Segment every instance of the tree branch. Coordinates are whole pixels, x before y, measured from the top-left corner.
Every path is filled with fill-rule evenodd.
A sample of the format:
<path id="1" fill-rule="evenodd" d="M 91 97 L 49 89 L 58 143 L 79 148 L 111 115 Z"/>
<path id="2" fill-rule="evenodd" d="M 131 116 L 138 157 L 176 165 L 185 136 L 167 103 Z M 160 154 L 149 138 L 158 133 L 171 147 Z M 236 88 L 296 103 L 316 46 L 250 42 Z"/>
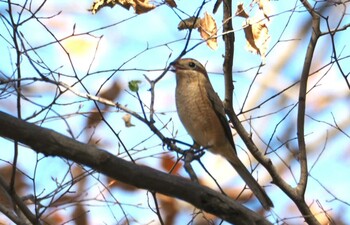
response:
<path id="1" fill-rule="evenodd" d="M 5 180 L 1 177 L 0 178 L 0 191 L 4 192 L 6 192 L 2 194 L 11 198 L 11 205 L 13 204 L 14 211 L 13 211 L 6 207 L 6 205 L 1 202 L 0 207 L 0 211 L 14 222 L 17 224 L 21 224 L 26 225 L 31 223 L 39 225 L 41 224 L 38 220 L 38 219 L 29 209 L 23 202 L 23 201 L 12 189 L 9 185 L 7 185 Z M 14 118 L 17 120 L 21 121 L 20 119 Z M 15 216 L 15 211 L 17 212 Z"/>
<path id="2" fill-rule="evenodd" d="M 264 156 L 255 145 L 250 136 L 246 131 L 234 111 L 232 105 L 232 93 L 230 94 L 226 89 L 225 96 L 225 108 L 226 112 L 238 133 L 254 157 L 266 168 L 273 179 L 273 182 L 291 198 L 297 206 L 308 224 L 319 224 L 319 223 L 312 213 L 305 201 L 304 195 L 306 189 L 308 173 L 307 168 L 307 162 L 305 141 L 304 136 L 305 103 L 307 90 L 307 82 L 309 74 L 312 58 L 318 38 L 321 34 L 319 27 L 319 16 L 314 11 L 307 1 L 300 0 L 304 5 L 312 16 L 312 28 L 313 30 L 310 42 L 306 53 L 305 62 L 302 73 L 300 83 L 297 126 L 298 126 L 299 157 L 301 170 L 300 179 L 297 187 L 293 188 L 283 180 L 276 169 L 272 164 L 271 160 Z M 229 85 L 226 82 L 226 78 L 228 74 L 225 73 L 225 85 Z M 224 72 L 227 65 L 224 63 Z"/>
<path id="3" fill-rule="evenodd" d="M 312 32 L 310 40 L 308 46 L 305 58 L 300 80 L 299 97 L 298 105 L 297 126 L 297 134 L 299 151 L 300 171 L 300 177 L 299 182 L 296 188 L 298 202 L 297 206 L 308 224 L 320 224 L 317 220 L 313 215 L 310 209 L 307 205 L 304 197 L 306 189 L 308 177 L 307 154 L 306 149 L 304 128 L 305 124 L 306 95 L 307 93 L 307 84 L 311 66 L 313 56 L 316 46 L 318 38 L 321 36 L 320 27 L 320 17 L 314 10 L 311 6 L 308 1 L 301 0 L 301 1 L 312 17 Z"/>
<path id="4" fill-rule="evenodd" d="M 29 146 L 37 152 L 44 154 L 46 156 L 58 156 L 82 164 L 91 168 L 110 177 L 134 186 L 144 189 L 161 193 L 169 196 L 178 198 L 190 203 L 198 208 L 215 215 L 231 223 L 239 225 L 266 225 L 271 223 L 262 216 L 236 202 L 236 201 L 213 190 L 178 176 L 167 174 L 146 166 L 140 166 L 119 158 L 105 151 L 90 145 L 84 144 L 53 131 L 18 119 L 0 111 L 0 136 L 8 138 L 22 143 Z"/>
<path id="5" fill-rule="evenodd" d="M 224 16 L 223 21 L 225 21 L 223 25 L 223 33 L 224 33 L 223 37 L 225 44 L 225 56 L 223 65 L 223 69 L 225 80 L 225 98 L 224 102 L 225 108 L 232 108 L 232 99 L 234 86 L 233 85 L 232 72 L 233 64 L 234 48 L 234 44 L 235 38 L 232 25 L 232 1 L 230 0 L 226 0 L 223 4 L 223 12 Z"/>

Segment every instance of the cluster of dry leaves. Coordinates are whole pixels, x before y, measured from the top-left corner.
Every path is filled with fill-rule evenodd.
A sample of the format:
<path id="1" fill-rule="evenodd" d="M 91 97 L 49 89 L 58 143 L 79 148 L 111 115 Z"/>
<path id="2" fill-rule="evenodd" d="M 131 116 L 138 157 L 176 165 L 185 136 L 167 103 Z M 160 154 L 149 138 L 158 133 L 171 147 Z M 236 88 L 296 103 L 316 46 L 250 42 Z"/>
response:
<path id="1" fill-rule="evenodd" d="M 245 11 L 242 3 L 238 3 L 236 12 L 236 16 L 245 18 L 243 26 L 247 43 L 246 50 L 260 55 L 264 64 L 265 62 L 265 58 L 270 38 L 268 28 L 268 22 L 270 21 L 271 7 L 270 0 L 253 0 L 250 6 L 257 4 L 259 7 L 258 13 L 251 17 Z M 203 39 L 211 49 L 215 50 L 218 48 L 217 33 L 218 31 L 215 19 L 207 12 L 205 12 L 203 17 L 191 17 L 183 20 L 179 23 L 178 28 L 179 30 L 188 29 L 197 29 Z M 96 0 L 93 4 L 90 10 L 93 14 L 97 13 L 102 8 L 106 6 L 113 7 L 117 4 L 129 10 L 131 6 L 135 11 L 136 14 L 146 13 L 156 8 L 157 6 L 149 2 L 149 0 Z M 165 0 L 165 4 L 171 7 L 177 7 L 175 0 Z M 222 1 L 218 0 L 214 7 L 214 11 L 215 13 L 221 2 Z"/>
<path id="2" fill-rule="evenodd" d="M 204 41 L 205 39 L 207 44 L 211 49 L 216 50 L 218 46 L 217 39 L 217 26 L 215 20 L 209 13 L 205 12 L 203 18 L 190 17 L 190 18 L 183 20 L 179 23 L 178 28 L 180 30 L 185 29 L 189 29 L 198 28 L 198 30 Z"/>
<path id="3" fill-rule="evenodd" d="M 96 13 L 102 8 L 106 6 L 113 7 L 117 4 L 123 7 L 128 10 L 129 10 L 131 6 L 135 11 L 136 14 L 140 14 L 145 13 L 152 10 L 157 7 L 155 6 L 157 5 L 152 4 L 147 0 L 95 0 L 90 10 L 94 15 Z M 177 7 L 177 6 L 174 0 L 165 0 L 165 3 L 171 7 Z"/>
<path id="4" fill-rule="evenodd" d="M 267 51 L 268 46 L 270 39 L 268 28 L 268 22 L 270 21 L 271 9 L 272 8 L 269 0 L 255 0 L 254 2 L 259 5 L 259 10 L 257 14 L 251 17 L 245 12 L 242 2 L 237 5 L 236 16 L 245 18 L 246 19 L 243 24 L 243 28 L 244 30 L 247 43 L 246 47 L 248 51 L 255 53 L 260 55 L 264 64 L 265 62 L 265 58 Z"/>

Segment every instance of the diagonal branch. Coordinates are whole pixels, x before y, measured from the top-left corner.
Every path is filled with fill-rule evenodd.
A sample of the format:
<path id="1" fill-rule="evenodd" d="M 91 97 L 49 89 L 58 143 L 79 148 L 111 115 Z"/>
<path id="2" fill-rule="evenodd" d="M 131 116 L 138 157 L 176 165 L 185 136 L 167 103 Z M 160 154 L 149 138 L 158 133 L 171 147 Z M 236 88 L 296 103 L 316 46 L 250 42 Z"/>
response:
<path id="1" fill-rule="evenodd" d="M 58 156 L 82 164 L 91 168 L 110 177 L 139 188 L 157 192 L 162 194 L 181 199 L 201 209 L 217 216 L 231 223 L 239 225 L 265 225 L 272 224 L 262 216 L 236 202 L 232 199 L 209 188 L 190 181 L 181 177 L 168 174 L 149 167 L 135 164 L 119 158 L 105 151 L 90 145 L 79 142 L 51 130 L 34 125 L 11 116 L 0 111 L 0 136 L 23 143 L 38 152 L 48 156 Z"/>
<path id="2" fill-rule="evenodd" d="M 16 215 L 13 211 L 6 207 L 6 204 L 2 201 L 0 205 L 0 212 L 4 213 L 10 219 L 17 224 L 30 224 L 30 223 L 39 225 L 41 224 L 38 220 L 38 219 L 29 209 L 20 197 L 15 193 L 11 190 L 11 188 L 1 176 L 0 179 L 0 190 L 5 193 L 1 194 L 5 196 L 9 193 L 8 198 L 11 198 L 11 202 L 14 206 L 15 211 L 17 211 Z"/>

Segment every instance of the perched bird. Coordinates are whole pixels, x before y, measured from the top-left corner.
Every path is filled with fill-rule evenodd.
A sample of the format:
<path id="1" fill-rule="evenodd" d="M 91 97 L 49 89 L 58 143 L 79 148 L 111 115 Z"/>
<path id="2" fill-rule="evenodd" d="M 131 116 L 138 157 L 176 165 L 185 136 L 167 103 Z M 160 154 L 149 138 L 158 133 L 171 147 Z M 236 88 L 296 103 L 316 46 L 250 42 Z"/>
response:
<path id="1" fill-rule="evenodd" d="M 202 64 L 193 59 L 188 58 L 186 59 L 180 59 L 172 63 L 176 76 L 176 104 L 178 115 L 186 130 L 197 144 L 209 150 L 215 154 L 219 154 L 228 160 L 237 172 L 242 178 L 256 196 L 266 210 L 274 205 L 264 190 L 253 177 L 240 160 L 237 155 L 231 131 L 227 120 L 222 102 L 214 90 L 209 80 L 206 70 Z"/>

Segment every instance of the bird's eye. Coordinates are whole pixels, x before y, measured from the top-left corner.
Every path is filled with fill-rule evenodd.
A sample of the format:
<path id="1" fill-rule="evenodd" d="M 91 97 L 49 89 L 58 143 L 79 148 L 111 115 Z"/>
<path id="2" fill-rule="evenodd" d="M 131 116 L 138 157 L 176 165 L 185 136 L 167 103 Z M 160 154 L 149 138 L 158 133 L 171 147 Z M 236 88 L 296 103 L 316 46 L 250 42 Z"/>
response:
<path id="1" fill-rule="evenodd" d="M 190 68 L 195 68 L 196 66 L 197 65 L 193 62 L 189 62 L 188 64 Z"/>

